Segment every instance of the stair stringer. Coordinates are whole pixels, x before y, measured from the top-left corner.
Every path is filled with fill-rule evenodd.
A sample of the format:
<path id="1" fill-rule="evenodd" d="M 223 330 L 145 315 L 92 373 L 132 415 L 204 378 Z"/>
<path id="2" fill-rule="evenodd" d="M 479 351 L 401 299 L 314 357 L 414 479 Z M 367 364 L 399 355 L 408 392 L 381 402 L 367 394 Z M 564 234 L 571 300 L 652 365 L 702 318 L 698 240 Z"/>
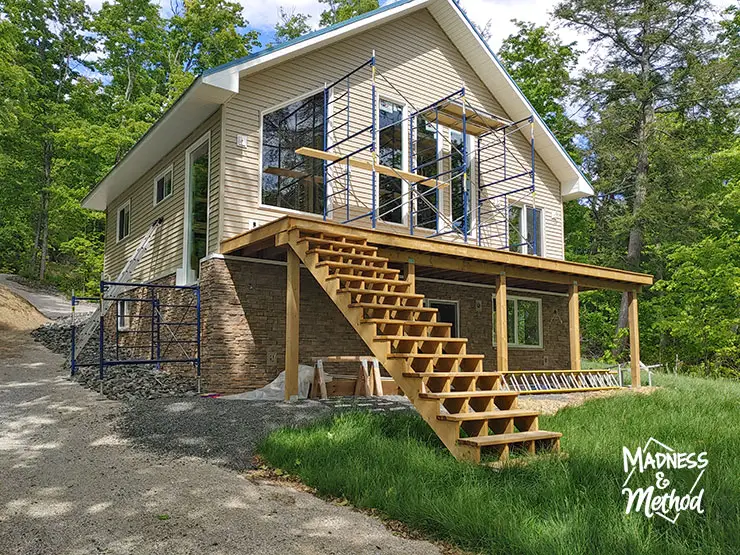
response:
<path id="1" fill-rule="evenodd" d="M 339 280 L 327 280 L 330 274 L 326 267 L 317 267 L 319 255 L 307 253 L 308 247 L 298 243 L 299 234 L 297 230 L 288 232 L 283 240 L 296 254 L 318 283 L 331 299 L 363 341 L 411 402 L 424 420 L 432 428 L 449 451 L 458 459 L 480 462 L 480 450 L 475 447 L 458 444 L 460 429 L 460 423 L 439 420 L 441 401 L 419 398 L 421 382 L 404 377 L 404 372 L 408 370 L 408 363 L 402 359 L 392 359 L 388 357 L 390 349 L 389 342 L 376 340 L 374 324 L 362 323 L 363 309 L 349 306 L 350 294 L 337 292 L 340 286 Z"/>

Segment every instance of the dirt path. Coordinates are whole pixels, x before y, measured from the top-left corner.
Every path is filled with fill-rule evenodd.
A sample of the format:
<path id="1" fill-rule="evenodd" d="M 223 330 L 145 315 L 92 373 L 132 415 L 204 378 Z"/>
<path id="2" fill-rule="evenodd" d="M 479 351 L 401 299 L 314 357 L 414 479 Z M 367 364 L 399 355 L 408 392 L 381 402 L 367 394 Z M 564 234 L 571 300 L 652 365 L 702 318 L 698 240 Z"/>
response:
<path id="1" fill-rule="evenodd" d="M 114 422 L 122 407 L 119 402 L 103 400 L 97 395 L 63 378 L 57 371 L 61 359 L 23 334 L 2 333 L 0 341 L 5 348 L 0 361 L 0 551 L 3 555 L 28 554 L 231 554 L 236 553 L 283 554 L 349 554 L 376 553 L 419 554 L 440 553 L 433 544 L 394 537 L 379 521 L 342 506 L 329 504 L 311 495 L 279 485 L 248 480 L 237 473 L 193 457 L 171 457 L 132 447 L 114 431 Z"/>

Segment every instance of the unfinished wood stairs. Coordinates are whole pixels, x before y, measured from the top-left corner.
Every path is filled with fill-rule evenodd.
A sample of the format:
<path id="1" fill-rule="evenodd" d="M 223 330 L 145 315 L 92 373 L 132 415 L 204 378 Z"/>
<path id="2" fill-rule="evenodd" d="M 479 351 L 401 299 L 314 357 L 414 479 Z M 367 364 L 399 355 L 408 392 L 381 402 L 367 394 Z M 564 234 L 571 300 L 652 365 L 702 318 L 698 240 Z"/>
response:
<path id="1" fill-rule="evenodd" d="M 424 307 L 424 296 L 415 292 L 413 283 L 400 277 L 400 271 L 389 267 L 388 261 L 360 235 L 312 232 L 291 228 L 277 241 L 292 249 L 358 333 L 375 356 L 456 458 L 480 462 L 482 451 L 494 451 L 501 461 L 507 459 L 513 446 L 531 454 L 541 447 L 558 450 L 561 433 L 538 430 L 538 411 L 518 409 L 517 404 L 518 392 L 502 390 L 501 373 L 484 371 L 484 356 L 468 352 L 467 339 L 452 337 L 451 325 L 437 321 L 437 309 Z"/>

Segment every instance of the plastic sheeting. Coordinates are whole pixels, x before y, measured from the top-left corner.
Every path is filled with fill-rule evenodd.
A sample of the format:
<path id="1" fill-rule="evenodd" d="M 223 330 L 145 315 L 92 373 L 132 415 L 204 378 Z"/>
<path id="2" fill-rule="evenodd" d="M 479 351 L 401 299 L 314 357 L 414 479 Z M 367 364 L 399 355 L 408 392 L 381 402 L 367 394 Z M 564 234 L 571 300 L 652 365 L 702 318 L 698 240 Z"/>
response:
<path id="1" fill-rule="evenodd" d="M 239 394 L 232 395 L 221 397 L 225 399 L 266 400 L 284 400 L 285 374 L 285 370 L 279 374 L 277 378 L 262 388 Z M 299 398 L 304 399 L 308 397 L 309 390 L 313 380 L 314 372 L 314 368 L 306 365 L 299 365 L 299 373 L 298 394 Z"/>

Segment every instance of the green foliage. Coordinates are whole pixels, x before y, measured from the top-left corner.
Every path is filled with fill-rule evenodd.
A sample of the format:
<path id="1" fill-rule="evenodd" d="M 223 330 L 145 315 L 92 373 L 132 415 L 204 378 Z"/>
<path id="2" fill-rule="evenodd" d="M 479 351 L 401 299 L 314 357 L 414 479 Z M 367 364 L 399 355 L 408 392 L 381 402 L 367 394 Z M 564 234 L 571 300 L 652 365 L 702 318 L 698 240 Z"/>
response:
<path id="1" fill-rule="evenodd" d="M 399 520 L 429 537 L 444 540 L 475 553 L 580 554 L 603 554 L 730 553 L 740 541 L 736 500 L 740 493 L 740 466 L 733 441 L 740 431 L 740 384 L 725 381 L 656 375 L 655 382 L 664 387 L 650 395 L 625 395 L 589 401 L 540 420 L 540 428 L 563 432 L 562 447 L 568 458 L 541 456 L 527 463 L 496 470 L 455 461 L 441 445 L 434 433 L 416 414 L 345 414 L 304 429 L 282 429 L 269 436 L 258 448 L 269 464 L 297 477 L 323 495 L 345 498 L 356 507 L 378 510 L 384 517 Z M 685 512 L 675 524 L 637 514 L 625 515 L 625 500 L 620 491 L 625 478 L 621 463 L 622 445 L 633 449 L 652 436 L 681 451 L 708 451 L 710 463 L 701 483 L 706 490 L 703 516 Z"/>
<path id="2" fill-rule="evenodd" d="M 504 40 L 498 53 L 500 58 L 515 81 L 526 93 L 528 99 L 562 144 L 570 145 L 578 125 L 566 115 L 566 101 L 573 89 L 571 74 L 577 63 L 580 53 L 575 47 L 575 43 L 564 44 L 548 27 L 515 20 L 517 32 Z"/>
<path id="3" fill-rule="evenodd" d="M 326 10 L 322 12 L 320 19 L 320 24 L 322 27 L 331 25 L 342 22 L 378 8 L 379 4 L 378 0 L 319 0 L 319 2 L 328 6 Z"/>
<path id="4" fill-rule="evenodd" d="M 275 25 L 275 35 L 276 43 L 279 44 L 295 39 L 311 31 L 309 23 L 308 25 L 309 16 L 298 12 L 294 9 L 289 12 L 280 6 L 279 20 Z"/>

